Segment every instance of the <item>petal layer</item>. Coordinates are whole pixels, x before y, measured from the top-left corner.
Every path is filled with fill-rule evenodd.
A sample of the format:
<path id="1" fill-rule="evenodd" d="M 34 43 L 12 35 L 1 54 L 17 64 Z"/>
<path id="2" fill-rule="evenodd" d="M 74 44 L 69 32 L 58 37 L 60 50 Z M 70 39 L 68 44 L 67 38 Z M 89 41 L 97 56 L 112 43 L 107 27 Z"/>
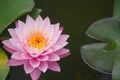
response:
<path id="1" fill-rule="evenodd" d="M 33 68 L 35 68 L 39 66 L 40 65 L 40 61 L 38 61 L 38 60 L 34 58 L 30 60 L 30 63 Z"/>
<path id="2" fill-rule="evenodd" d="M 61 71 L 59 64 L 56 62 L 48 62 L 48 68 L 51 70 L 59 72 Z"/>
<path id="3" fill-rule="evenodd" d="M 22 60 L 10 59 L 8 63 L 9 66 L 19 66 L 24 64 L 25 60 Z"/>
<path id="4" fill-rule="evenodd" d="M 30 73 L 30 75 L 32 79 L 33 80 L 38 80 L 41 74 L 41 70 L 40 72 L 38 69 L 36 69 Z"/>
<path id="5" fill-rule="evenodd" d="M 39 70 L 45 73 L 47 71 L 48 67 L 48 66 L 47 62 L 41 62 L 41 63 L 38 68 Z"/>
<path id="6" fill-rule="evenodd" d="M 32 72 L 34 69 L 30 64 L 29 61 L 26 61 L 24 64 L 24 69 L 27 74 Z"/>

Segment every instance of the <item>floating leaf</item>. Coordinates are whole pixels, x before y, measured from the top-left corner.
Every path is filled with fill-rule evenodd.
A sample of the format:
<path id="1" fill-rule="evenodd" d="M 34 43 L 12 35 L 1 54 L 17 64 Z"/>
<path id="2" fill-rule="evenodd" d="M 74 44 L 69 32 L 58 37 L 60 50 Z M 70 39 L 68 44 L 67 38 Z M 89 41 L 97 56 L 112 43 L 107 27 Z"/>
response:
<path id="1" fill-rule="evenodd" d="M 106 73 L 106 72 L 109 73 L 112 71 L 112 67 L 114 62 L 114 60 L 117 54 L 117 52 L 113 51 L 108 51 L 104 50 L 104 47 L 107 45 L 104 43 L 98 43 L 96 44 L 91 44 L 83 46 L 81 51 L 82 53 L 83 60 L 92 68 L 101 72 Z"/>
<path id="2" fill-rule="evenodd" d="M 114 17 L 119 20 L 120 20 L 120 0 L 115 0 L 114 13 Z"/>
<path id="3" fill-rule="evenodd" d="M 9 68 L 7 64 L 8 60 L 8 59 L 4 51 L 0 48 L 0 80 L 5 80 L 8 74 L 9 70 Z"/>
<path id="4" fill-rule="evenodd" d="M 32 9 L 34 5 L 34 4 L 33 0 L 0 0 L 0 12 L 1 10 L 0 15 L 0 33 L 12 22 L 18 17 L 24 13 L 32 10 Z"/>
<path id="5" fill-rule="evenodd" d="M 120 53 L 116 58 L 113 68 L 112 76 L 112 80 L 120 80 Z"/>
<path id="6" fill-rule="evenodd" d="M 88 30 L 87 29 L 87 33 L 89 37 L 103 41 L 104 42 L 98 43 L 96 43 L 82 46 L 81 51 L 82 57 L 87 64 L 94 69 L 104 73 L 110 73 L 112 70 L 115 58 L 120 52 L 120 43 L 119 45 L 120 41 L 120 22 L 116 20 L 113 18 L 105 18 L 107 19 L 103 19 L 96 22 L 92 24 Z"/>

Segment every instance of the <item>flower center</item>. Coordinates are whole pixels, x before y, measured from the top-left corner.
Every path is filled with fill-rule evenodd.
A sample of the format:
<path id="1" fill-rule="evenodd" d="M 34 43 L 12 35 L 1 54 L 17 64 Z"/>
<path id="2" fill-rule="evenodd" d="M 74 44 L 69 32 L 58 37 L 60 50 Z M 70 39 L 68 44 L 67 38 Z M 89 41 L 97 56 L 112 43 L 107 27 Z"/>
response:
<path id="1" fill-rule="evenodd" d="M 36 33 L 31 33 L 29 37 L 28 44 L 29 47 L 33 47 L 38 49 L 42 49 L 46 47 L 46 41 L 42 34 L 39 32 L 34 32 Z"/>

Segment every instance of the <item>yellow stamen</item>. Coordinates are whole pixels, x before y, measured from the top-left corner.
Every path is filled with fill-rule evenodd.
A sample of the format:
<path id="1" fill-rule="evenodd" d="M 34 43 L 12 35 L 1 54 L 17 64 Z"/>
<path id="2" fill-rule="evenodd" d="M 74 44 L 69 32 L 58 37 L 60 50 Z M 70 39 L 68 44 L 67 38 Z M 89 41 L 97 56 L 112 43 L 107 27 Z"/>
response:
<path id="1" fill-rule="evenodd" d="M 31 33 L 29 37 L 28 44 L 29 47 L 33 47 L 38 49 L 42 49 L 46 47 L 46 41 L 42 34 L 38 31 L 37 32 Z"/>

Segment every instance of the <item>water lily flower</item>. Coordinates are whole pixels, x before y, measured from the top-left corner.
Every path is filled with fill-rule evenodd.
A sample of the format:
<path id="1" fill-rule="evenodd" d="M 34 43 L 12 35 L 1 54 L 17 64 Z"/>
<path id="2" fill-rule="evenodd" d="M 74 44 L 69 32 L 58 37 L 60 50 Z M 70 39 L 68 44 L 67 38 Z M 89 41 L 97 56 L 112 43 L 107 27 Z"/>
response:
<path id="1" fill-rule="evenodd" d="M 41 73 L 45 73 L 47 70 L 48 69 L 59 72 L 61 71 L 59 64 L 56 62 L 58 61 L 62 58 L 63 58 L 69 55 L 70 54 L 69 49 L 64 48 L 68 43 L 66 40 L 68 39 L 69 35 L 65 34 L 62 34 L 63 28 L 64 27 L 60 27 L 59 23 L 55 24 L 51 24 L 50 21 L 50 19 L 48 17 L 44 19 L 41 18 L 41 16 L 39 16 L 35 19 L 37 20 L 31 19 L 33 18 L 29 16 L 28 15 L 25 23 L 19 20 L 16 23 L 16 28 L 14 29 L 11 28 L 9 29 L 8 30 L 11 36 L 12 37 L 8 40 L 4 40 L 2 43 L 5 45 L 3 46 L 10 54 L 11 52 L 11 58 L 9 61 L 8 65 L 11 66 L 18 66 L 23 65 L 25 70 L 26 74 L 30 74 L 32 80 L 38 80 L 41 74 Z"/>

